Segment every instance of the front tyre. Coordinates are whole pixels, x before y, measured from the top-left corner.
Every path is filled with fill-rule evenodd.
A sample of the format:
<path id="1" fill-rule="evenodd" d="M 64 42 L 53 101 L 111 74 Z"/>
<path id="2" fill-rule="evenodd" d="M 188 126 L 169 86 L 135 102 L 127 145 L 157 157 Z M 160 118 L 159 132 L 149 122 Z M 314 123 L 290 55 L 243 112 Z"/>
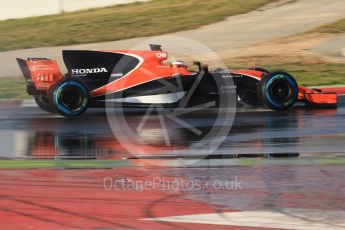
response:
<path id="1" fill-rule="evenodd" d="M 64 79 L 56 84 L 48 93 L 51 104 L 58 113 L 64 116 L 69 117 L 73 117 L 78 116 L 84 113 L 88 107 L 89 101 L 89 93 L 86 87 L 80 82 L 76 80 L 68 79 Z"/>
<path id="2" fill-rule="evenodd" d="M 298 85 L 295 79 L 289 74 L 285 72 L 280 71 L 278 72 L 273 72 L 267 75 L 262 78 L 259 84 L 258 93 L 258 97 L 263 104 L 267 107 L 273 110 L 279 111 L 286 110 L 293 106 L 297 100 L 298 94 Z"/>

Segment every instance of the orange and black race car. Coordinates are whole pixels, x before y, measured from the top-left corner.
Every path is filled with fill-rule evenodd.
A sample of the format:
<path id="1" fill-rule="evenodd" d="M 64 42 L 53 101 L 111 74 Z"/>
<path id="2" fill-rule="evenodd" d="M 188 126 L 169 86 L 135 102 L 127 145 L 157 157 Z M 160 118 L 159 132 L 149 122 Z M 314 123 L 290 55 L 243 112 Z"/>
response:
<path id="1" fill-rule="evenodd" d="M 77 116 L 83 114 L 88 107 L 103 107 L 107 105 L 127 107 L 143 107 L 155 105 L 165 107 L 193 107 L 213 102 L 209 104 L 218 107 L 229 106 L 229 98 L 236 100 L 234 104 L 243 103 L 253 106 L 265 106 L 273 110 L 285 110 L 294 105 L 297 100 L 308 104 L 324 106 L 337 106 L 337 94 L 345 92 L 345 88 L 333 88 L 311 89 L 298 85 L 291 75 L 282 71 L 270 72 L 262 68 L 256 67 L 249 69 L 232 71 L 221 69 L 210 71 L 207 65 L 203 65 L 199 62 L 194 62 L 198 67 L 198 71 L 189 71 L 187 66 L 183 62 L 177 61 L 169 63 L 165 63 L 168 57 L 167 52 L 162 50 L 160 45 L 150 45 L 151 51 L 135 50 L 113 50 L 105 51 L 67 50 L 63 51 L 63 57 L 68 73 L 63 76 L 56 61 L 44 58 L 17 59 L 19 65 L 25 78 L 28 94 L 33 95 L 39 107 L 48 112 L 56 112 L 64 116 Z"/>

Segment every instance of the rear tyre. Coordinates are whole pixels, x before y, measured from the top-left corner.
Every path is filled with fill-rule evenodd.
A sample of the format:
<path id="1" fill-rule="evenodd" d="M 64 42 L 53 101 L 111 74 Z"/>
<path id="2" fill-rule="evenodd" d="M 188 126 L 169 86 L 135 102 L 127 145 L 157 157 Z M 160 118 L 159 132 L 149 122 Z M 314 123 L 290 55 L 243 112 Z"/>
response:
<path id="1" fill-rule="evenodd" d="M 85 86 L 80 82 L 76 80 L 72 79 L 66 79 L 61 81 L 60 81 L 53 87 L 51 89 L 48 94 L 49 96 L 50 103 L 59 114 L 68 117 L 73 117 L 78 116 L 84 113 L 88 107 L 89 101 L 89 92 Z"/>
<path id="2" fill-rule="evenodd" d="M 41 110 L 42 108 L 42 110 L 50 113 L 54 113 L 55 112 L 54 109 L 51 104 L 48 97 L 44 95 L 35 95 L 34 98 L 36 103 Z"/>
<path id="3" fill-rule="evenodd" d="M 278 72 L 274 72 L 267 75 L 262 78 L 259 84 L 258 93 L 258 97 L 263 104 L 270 109 L 279 111 L 286 110 L 293 106 L 297 100 L 298 94 L 298 86 L 296 80 L 289 74 L 285 72 L 280 71 Z"/>

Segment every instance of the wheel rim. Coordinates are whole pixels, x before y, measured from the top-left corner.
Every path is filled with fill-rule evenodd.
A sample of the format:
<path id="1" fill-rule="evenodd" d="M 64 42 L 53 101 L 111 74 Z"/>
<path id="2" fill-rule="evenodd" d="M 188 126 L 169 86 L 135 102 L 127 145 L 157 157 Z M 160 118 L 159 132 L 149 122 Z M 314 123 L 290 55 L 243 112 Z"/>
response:
<path id="1" fill-rule="evenodd" d="M 279 74 L 273 75 L 269 78 L 265 85 L 265 99 L 267 102 L 269 107 L 274 109 L 277 110 L 281 110 L 286 109 L 293 105 L 295 102 L 297 98 L 298 94 L 298 86 L 295 80 L 290 76 L 286 74 L 280 73 Z"/>
<path id="2" fill-rule="evenodd" d="M 273 100 L 279 103 L 284 103 L 287 101 L 289 101 L 293 92 L 292 86 L 289 83 L 289 82 L 282 78 L 280 78 L 274 81 L 273 81 L 269 89 L 270 93 L 271 96 Z"/>
<path id="3" fill-rule="evenodd" d="M 56 90 L 54 94 L 54 101 L 58 109 L 62 112 L 67 115 L 77 115 L 81 113 L 86 109 L 88 101 L 88 98 L 86 89 L 77 82 L 66 82 L 62 84 L 56 89 Z"/>
<path id="4" fill-rule="evenodd" d="M 61 103 L 67 108 L 72 111 L 76 111 L 82 108 L 83 104 L 82 102 L 83 96 L 82 92 L 80 92 L 79 88 L 74 87 L 70 87 L 63 91 L 62 92 L 60 97 L 61 99 Z"/>

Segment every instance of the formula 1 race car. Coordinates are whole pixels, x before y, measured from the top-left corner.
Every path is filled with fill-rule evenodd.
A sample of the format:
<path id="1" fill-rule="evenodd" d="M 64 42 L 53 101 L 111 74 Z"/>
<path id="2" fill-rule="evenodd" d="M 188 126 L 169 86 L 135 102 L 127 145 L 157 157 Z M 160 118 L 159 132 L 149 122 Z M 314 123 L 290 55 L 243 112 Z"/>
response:
<path id="1" fill-rule="evenodd" d="M 177 61 L 166 64 L 168 56 L 167 52 L 162 50 L 160 45 L 150 45 L 151 51 L 133 50 L 91 51 L 85 50 L 63 50 L 63 57 L 68 73 L 63 76 L 56 61 L 44 58 L 28 58 L 27 60 L 16 58 L 26 81 L 27 93 L 34 96 L 38 106 L 47 112 L 58 113 L 64 116 L 77 116 L 83 114 L 88 107 L 104 107 L 108 102 L 116 106 L 128 107 L 149 106 L 153 104 L 166 107 L 193 106 L 210 101 L 217 101 L 214 106 L 222 106 L 219 102 L 219 94 L 235 94 L 236 102 L 256 106 L 265 106 L 273 110 L 287 110 L 298 101 L 302 101 L 312 105 L 333 106 L 337 104 L 337 89 L 311 89 L 299 86 L 291 75 L 283 71 L 271 72 L 265 69 L 257 67 L 241 70 L 231 70 L 218 69 L 210 71 L 207 65 L 203 65 L 199 62 L 194 62 L 198 67 L 198 71 L 190 71 L 184 62 Z M 227 79 L 231 79 L 231 85 L 225 81 Z"/>

